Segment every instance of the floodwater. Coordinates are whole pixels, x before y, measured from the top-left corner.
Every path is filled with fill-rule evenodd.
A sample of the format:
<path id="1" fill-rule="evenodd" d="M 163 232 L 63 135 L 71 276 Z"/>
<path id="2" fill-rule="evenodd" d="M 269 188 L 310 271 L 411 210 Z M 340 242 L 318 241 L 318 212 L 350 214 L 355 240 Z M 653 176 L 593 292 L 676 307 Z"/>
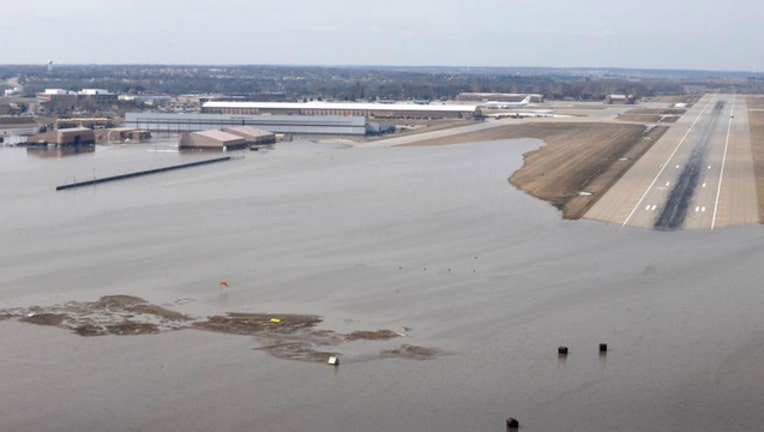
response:
<path id="1" fill-rule="evenodd" d="M 53 189 L 61 183 L 212 156 L 203 154 L 182 155 L 156 145 L 97 147 L 94 152 L 45 159 L 18 148 L 0 148 L 0 305 L 11 308 L 94 300 L 105 294 L 132 294 L 185 313 L 203 317 L 227 311 L 318 314 L 324 317 L 323 328 L 340 331 L 410 327 L 405 339 L 341 344 L 341 367 L 282 360 L 268 356 L 253 338 L 185 330 L 152 335 L 83 338 L 63 330 L 6 320 L 0 323 L 0 430 L 29 431 L 137 430 L 232 431 L 504 431 L 506 417 L 516 417 L 525 431 L 752 431 L 764 424 L 764 289 L 764 229 L 757 225 L 698 232 L 661 232 L 631 229 L 589 221 L 563 221 L 555 208 L 514 189 L 506 180 L 522 163 L 522 154 L 542 144 L 534 139 L 435 147 L 353 148 L 296 142 L 282 143 L 269 152 L 240 152 L 244 159 L 62 192 Z M 403 343 L 440 349 L 449 353 L 427 361 L 380 358 L 379 353 Z M 218 280 L 228 281 L 228 295 L 221 299 Z M 556 356 L 560 344 L 571 349 L 566 359 Z M 601 357 L 597 344 L 607 342 L 610 352 Z"/>

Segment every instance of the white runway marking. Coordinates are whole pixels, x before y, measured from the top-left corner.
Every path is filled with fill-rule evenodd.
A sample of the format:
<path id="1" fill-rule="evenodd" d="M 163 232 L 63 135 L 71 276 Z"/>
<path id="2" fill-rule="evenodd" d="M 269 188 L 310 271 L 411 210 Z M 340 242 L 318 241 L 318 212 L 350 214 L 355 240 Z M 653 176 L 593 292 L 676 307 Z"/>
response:
<path id="1" fill-rule="evenodd" d="M 645 208 L 646 211 L 649 211 L 650 209 L 650 205 L 648 204 Z"/>
<path id="2" fill-rule="evenodd" d="M 629 214 L 622 225 L 626 225 L 639 207 L 652 187 L 654 186 L 660 176 L 666 168 L 671 160 L 674 156 L 691 131 L 697 123 L 702 115 L 710 104 L 713 98 L 710 98 L 706 105 L 705 105 L 683 137 L 674 149 L 653 180 Z"/>
<path id="3" fill-rule="evenodd" d="M 718 206 L 721 190 L 725 164 L 726 160 L 727 152 L 731 129 L 731 125 L 734 117 L 730 117 L 728 124 L 728 128 L 725 142 L 722 162 L 720 172 L 719 182 L 718 184 L 716 198 L 714 208 L 714 213 L 712 218 L 711 229 L 715 228 L 716 219 L 718 210 Z M 732 107 L 729 109 L 733 110 L 735 102 L 736 95 L 733 94 Z"/>
<path id="4" fill-rule="evenodd" d="M 655 211 L 657 207 L 657 205 L 652 205 L 651 210 L 651 211 Z"/>
<path id="5" fill-rule="evenodd" d="M 698 206 L 695 207 L 695 212 L 699 212 L 700 211 L 700 207 Z"/>
<path id="6" fill-rule="evenodd" d="M 704 206 L 702 207 L 701 208 L 701 212 L 705 212 L 706 211 L 706 207 Z"/>
<path id="7" fill-rule="evenodd" d="M 680 168 L 680 166 L 678 163 L 675 168 L 678 168 L 676 169 Z"/>
<path id="8" fill-rule="evenodd" d="M 670 184 L 670 182 L 666 182 L 666 186 L 667 188 Z"/>
<path id="9" fill-rule="evenodd" d="M 707 184 L 704 182 L 702 185 L 703 188 L 706 188 Z"/>

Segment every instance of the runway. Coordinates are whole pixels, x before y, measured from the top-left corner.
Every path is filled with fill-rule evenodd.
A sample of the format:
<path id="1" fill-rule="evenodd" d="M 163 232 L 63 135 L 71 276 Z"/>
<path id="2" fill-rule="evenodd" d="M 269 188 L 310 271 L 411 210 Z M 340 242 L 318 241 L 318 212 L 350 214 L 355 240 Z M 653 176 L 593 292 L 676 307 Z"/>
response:
<path id="1" fill-rule="evenodd" d="M 758 222 L 758 207 L 752 157 L 750 136 L 745 98 L 734 95 L 705 95 L 599 200 L 584 217 L 629 226 L 668 231 L 687 229 L 700 230 L 732 225 Z"/>

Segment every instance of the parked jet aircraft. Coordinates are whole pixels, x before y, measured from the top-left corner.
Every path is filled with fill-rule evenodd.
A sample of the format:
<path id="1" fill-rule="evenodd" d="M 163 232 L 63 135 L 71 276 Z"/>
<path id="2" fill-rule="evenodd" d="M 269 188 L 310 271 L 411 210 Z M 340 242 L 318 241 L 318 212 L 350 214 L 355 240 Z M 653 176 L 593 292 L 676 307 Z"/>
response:
<path id="1" fill-rule="evenodd" d="M 492 101 L 486 102 L 483 106 L 490 109 L 514 108 L 519 107 L 523 107 L 528 106 L 530 102 L 531 96 L 526 96 L 522 101 L 518 102 L 510 102 Z"/>

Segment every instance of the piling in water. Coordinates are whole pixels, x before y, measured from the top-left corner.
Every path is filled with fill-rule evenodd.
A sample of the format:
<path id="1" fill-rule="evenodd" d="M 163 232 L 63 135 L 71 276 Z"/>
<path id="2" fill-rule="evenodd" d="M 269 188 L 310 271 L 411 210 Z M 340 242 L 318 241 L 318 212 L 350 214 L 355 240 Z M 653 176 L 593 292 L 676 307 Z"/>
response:
<path id="1" fill-rule="evenodd" d="M 513 418 L 507 418 L 506 421 L 506 430 L 509 431 L 514 431 L 518 429 L 519 427 L 519 421 Z"/>

